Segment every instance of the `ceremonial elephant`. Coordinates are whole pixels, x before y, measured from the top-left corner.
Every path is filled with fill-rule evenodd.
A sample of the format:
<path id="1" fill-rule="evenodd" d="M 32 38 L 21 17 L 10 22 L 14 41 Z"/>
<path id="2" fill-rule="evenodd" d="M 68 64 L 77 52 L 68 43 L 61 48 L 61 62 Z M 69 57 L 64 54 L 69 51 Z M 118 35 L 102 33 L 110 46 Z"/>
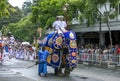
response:
<path id="1" fill-rule="evenodd" d="M 69 75 L 72 70 L 77 66 L 77 51 L 78 51 L 77 49 L 76 36 L 75 32 L 71 31 L 67 31 L 67 32 L 62 33 L 64 34 L 57 34 L 59 33 L 55 34 L 55 33 L 50 34 L 44 38 L 42 43 L 50 53 L 50 55 L 47 59 L 48 65 L 54 68 L 55 74 L 60 76 Z M 64 67 L 64 71 L 63 73 L 63 69 Z"/>

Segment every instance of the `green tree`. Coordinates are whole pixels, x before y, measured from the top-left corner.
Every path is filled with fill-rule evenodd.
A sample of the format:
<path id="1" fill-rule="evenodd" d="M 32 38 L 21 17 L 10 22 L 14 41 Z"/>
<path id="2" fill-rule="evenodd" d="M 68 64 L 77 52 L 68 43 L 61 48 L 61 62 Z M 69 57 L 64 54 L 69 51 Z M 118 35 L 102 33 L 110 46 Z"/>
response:
<path id="1" fill-rule="evenodd" d="M 32 10 L 31 9 L 32 4 L 30 0 L 27 0 L 23 3 L 22 8 L 23 13 L 25 16 L 28 15 L 30 13 L 31 13 Z"/>
<path id="2" fill-rule="evenodd" d="M 33 40 L 32 41 L 34 32 L 33 29 L 33 25 L 31 21 L 30 23 L 30 17 L 28 16 L 23 18 L 19 21 L 20 22 L 14 23 L 9 24 L 8 29 L 8 31 L 12 32 L 13 35 L 17 38 L 22 40 L 23 41 L 28 41 L 32 42 Z"/>
<path id="3" fill-rule="evenodd" d="M 5 27 L 10 23 L 14 23 L 18 21 L 19 19 L 20 21 L 21 15 L 20 11 L 17 7 L 13 7 L 13 6 L 9 4 L 8 0 L 0 0 L 0 29 L 2 29 L 2 31 L 3 35 L 6 31 L 4 30 L 8 29 Z"/>
<path id="4" fill-rule="evenodd" d="M 109 31 L 109 33 L 110 45 L 112 49 L 112 40 L 111 31 L 109 23 L 110 18 L 111 19 L 116 19 L 114 18 L 118 16 L 118 11 L 117 7 L 118 9 L 118 4 L 120 0 L 112 1 L 113 0 L 108 0 L 103 4 L 99 6 L 103 6 L 104 7 L 104 11 L 102 14 L 99 9 L 99 12 L 102 17 L 104 23 L 105 22 L 107 24 Z M 108 7 L 109 5 L 109 9 Z"/>
<path id="5" fill-rule="evenodd" d="M 17 22 L 23 17 L 22 14 L 21 10 L 17 7 L 13 8 L 11 5 L 11 9 L 8 9 L 9 13 L 10 13 L 8 17 L 3 16 L 0 20 L 0 28 L 1 30 L 3 26 L 6 26 L 10 23 L 16 23 Z M 12 10 L 11 12 L 12 7 L 14 10 L 15 11 Z"/>
<path id="6" fill-rule="evenodd" d="M 102 22 L 107 24 L 109 31 L 110 44 L 112 48 L 112 41 L 111 32 L 109 24 L 109 20 L 112 19 L 116 19 L 114 18 L 118 15 L 117 12 L 118 14 L 117 7 L 118 9 L 118 4 L 120 0 L 112 1 L 114 0 L 98 0 L 100 1 L 96 0 L 92 0 L 90 1 L 93 6 L 92 9 L 96 11 L 95 15 L 94 13 L 95 16 L 96 14 L 95 19 L 94 16 L 92 17 L 96 20 L 99 20 L 100 24 L 100 34 L 101 32 L 101 24 Z"/>
<path id="7" fill-rule="evenodd" d="M 9 15 L 8 9 L 7 9 L 9 6 L 7 0 L 0 0 L 0 18 L 4 16 Z"/>
<path id="8" fill-rule="evenodd" d="M 81 21 L 81 24 L 85 19 L 86 21 L 87 26 L 94 25 L 94 24 L 99 22 L 100 24 L 100 33 L 101 31 L 101 23 L 107 23 L 108 29 L 109 29 L 110 43 L 112 47 L 112 42 L 111 33 L 110 29 L 109 22 L 110 19 L 114 19 L 118 14 L 117 13 L 118 4 L 120 0 L 71 0 L 70 3 L 72 6 L 71 6 L 73 9 L 81 12 L 82 13 L 78 15 L 80 16 L 78 16 L 80 21 Z M 102 8 L 104 10 L 99 10 Z"/>
<path id="9" fill-rule="evenodd" d="M 69 16 L 69 21 L 71 21 L 73 17 L 78 17 L 78 18 L 81 22 L 81 23 L 85 20 L 87 21 L 87 25 L 89 26 L 99 22 L 103 23 L 104 22 L 109 21 L 109 19 L 112 19 L 117 15 L 115 10 L 113 13 L 109 12 L 109 14 L 108 15 L 108 11 L 103 13 L 98 9 L 105 4 L 108 1 L 110 2 L 111 8 L 116 9 L 117 5 L 117 4 L 119 0 L 114 1 L 114 0 L 33 0 L 32 7 L 32 13 L 28 15 L 20 21 L 15 24 L 10 24 L 8 28 L 9 28 L 9 30 L 13 32 L 13 34 L 17 36 L 18 38 L 22 38 L 22 40 L 28 40 L 32 41 L 34 34 L 38 27 L 41 27 L 45 29 L 51 27 L 52 24 L 55 19 L 56 16 L 60 15 L 64 15 L 66 12 L 63 11 L 63 7 L 65 3 L 68 3 L 69 5 L 67 13 L 68 18 Z M 81 12 L 81 14 L 78 14 L 78 12 Z M 30 6 L 29 4 L 28 6 Z M 34 28 L 34 32 L 33 30 Z"/>
<path id="10" fill-rule="evenodd" d="M 66 0 L 36 0 L 38 1 L 34 1 L 34 3 L 32 4 L 34 4 L 32 8 L 32 21 L 35 22 L 39 22 L 41 27 L 42 27 L 45 28 L 43 27 L 47 28 L 51 27 L 52 23 L 55 19 L 56 16 L 59 15 L 63 15 L 64 14 L 62 9 L 63 5 L 68 1 Z"/>

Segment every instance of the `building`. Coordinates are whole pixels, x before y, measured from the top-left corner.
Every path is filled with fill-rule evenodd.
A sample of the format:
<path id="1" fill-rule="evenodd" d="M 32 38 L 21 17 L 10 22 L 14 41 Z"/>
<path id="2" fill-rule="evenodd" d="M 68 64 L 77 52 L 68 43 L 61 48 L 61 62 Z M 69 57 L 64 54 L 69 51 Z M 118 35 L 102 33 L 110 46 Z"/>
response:
<path id="1" fill-rule="evenodd" d="M 76 32 L 77 36 L 77 39 L 80 41 L 76 41 L 81 45 L 90 44 L 94 44 L 109 45 L 110 44 L 109 35 L 109 31 L 107 26 L 104 22 L 101 26 L 103 26 L 101 28 L 101 32 L 103 33 L 98 32 L 100 31 L 100 27 L 99 24 L 95 24 L 94 26 L 88 27 L 84 24 L 82 25 L 77 25 L 79 24 L 73 25 L 71 25 L 71 29 Z M 110 28 L 112 36 L 113 42 L 113 44 L 117 44 L 120 43 L 120 38 L 119 40 L 120 32 L 120 21 L 111 21 L 110 24 Z"/>
<path id="2" fill-rule="evenodd" d="M 78 24 L 74 24 L 70 26 L 71 29 L 77 33 L 77 40 L 78 38 L 77 42 L 78 44 L 83 45 L 90 44 L 94 44 L 95 46 L 95 44 L 103 46 L 104 45 L 108 46 L 110 43 L 109 35 L 109 31 L 108 27 L 106 23 L 102 23 L 101 26 L 101 34 L 100 31 L 100 24 L 96 24 L 92 26 L 88 27 L 87 26 L 86 24 L 80 24 L 82 25 Z M 110 26 L 111 33 L 112 35 L 112 39 L 113 45 L 118 44 L 120 44 L 120 37 L 119 39 L 120 33 L 120 5 L 119 3 L 118 10 L 118 17 L 117 17 L 109 22 Z M 100 9 L 103 14 L 104 12 L 104 7 L 100 7 L 102 8 Z M 107 3 L 107 8 L 108 10 L 110 6 L 109 5 L 111 4 Z"/>

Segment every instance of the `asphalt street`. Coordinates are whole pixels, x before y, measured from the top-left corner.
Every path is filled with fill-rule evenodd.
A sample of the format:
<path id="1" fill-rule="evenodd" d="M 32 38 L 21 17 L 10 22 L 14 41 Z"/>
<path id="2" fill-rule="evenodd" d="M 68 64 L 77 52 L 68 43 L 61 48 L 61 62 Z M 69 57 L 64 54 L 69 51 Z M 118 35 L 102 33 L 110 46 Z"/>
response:
<path id="1" fill-rule="evenodd" d="M 50 67 L 48 67 L 48 77 L 42 77 L 38 76 L 37 70 L 37 66 L 34 66 L 28 69 L 27 67 L 28 67 L 34 64 L 34 62 L 32 62 L 26 61 L 13 59 L 11 60 L 3 65 L 4 66 L 0 66 L 0 81 L 120 81 L 120 71 L 118 70 L 105 69 L 101 68 L 91 67 L 83 65 L 80 65 L 75 69 L 71 72 L 70 76 L 61 77 L 57 76 L 54 75 L 54 69 Z"/>

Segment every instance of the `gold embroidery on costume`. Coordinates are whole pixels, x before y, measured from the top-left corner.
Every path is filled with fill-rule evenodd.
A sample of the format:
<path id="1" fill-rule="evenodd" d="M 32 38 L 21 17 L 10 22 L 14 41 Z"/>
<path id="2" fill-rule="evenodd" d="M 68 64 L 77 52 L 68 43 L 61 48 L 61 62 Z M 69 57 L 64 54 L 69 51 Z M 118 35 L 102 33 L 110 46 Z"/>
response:
<path id="1" fill-rule="evenodd" d="M 52 61 L 54 62 L 58 62 L 59 60 L 59 56 L 57 54 L 53 54 L 52 57 Z"/>
<path id="2" fill-rule="evenodd" d="M 51 56 L 50 54 L 47 58 L 47 61 L 50 65 L 51 60 Z"/>
<path id="3" fill-rule="evenodd" d="M 56 39 L 56 43 L 57 45 L 61 45 L 63 40 L 61 36 Z"/>
<path id="4" fill-rule="evenodd" d="M 77 45 L 75 40 L 70 40 L 70 47 L 72 48 L 76 48 L 77 46 Z"/>
<path id="5" fill-rule="evenodd" d="M 70 62 L 75 63 L 76 63 L 76 60 L 73 60 Z"/>

